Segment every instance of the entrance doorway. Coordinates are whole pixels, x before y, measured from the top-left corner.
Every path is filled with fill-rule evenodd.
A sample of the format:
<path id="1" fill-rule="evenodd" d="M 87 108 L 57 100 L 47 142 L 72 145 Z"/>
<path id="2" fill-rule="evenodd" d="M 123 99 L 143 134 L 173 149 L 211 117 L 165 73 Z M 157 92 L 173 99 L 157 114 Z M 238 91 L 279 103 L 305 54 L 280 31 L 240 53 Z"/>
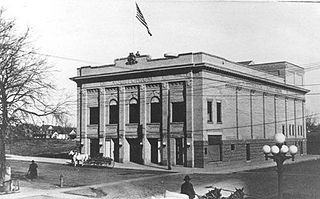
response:
<path id="1" fill-rule="evenodd" d="M 179 165 L 183 165 L 183 142 L 182 138 L 176 138 L 176 164 Z"/>
<path id="2" fill-rule="evenodd" d="M 119 140 L 117 139 L 112 139 L 112 140 L 114 144 L 114 146 L 113 150 L 114 148 L 113 152 L 114 160 L 115 162 L 119 162 L 119 147 L 120 149 L 119 144 Z"/>
<path id="3" fill-rule="evenodd" d="M 299 141 L 299 147 L 301 156 L 302 155 L 304 151 L 303 150 L 303 142 L 301 141 Z"/>
<path id="4" fill-rule="evenodd" d="M 208 135 L 208 155 L 209 161 L 213 162 L 222 161 L 221 149 L 222 147 L 222 136 L 220 135 Z"/>
<path id="5" fill-rule="evenodd" d="M 130 161 L 133 162 L 140 164 L 142 164 L 143 160 L 142 159 L 142 144 L 140 144 L 140 139 L 136 138 L 132 139 L 127 138 L 129 139 L 127 139 L 130 146 Z"/>
<path id="6" fill-rule="evenodd" d="M 100 150 L 99 139 L 95 139 L 97 138 L 93 139 L 90 139 L 90 157 L 93 158 L 98 156 L 100 152 Z"/>
<path id="7" fill-rule="evenodd" d="M 159 163 L 158 154 L 159 149 L 158 148 L 158 139 L 156 138 L 149 138 L 148 140 L 151 146 L 151 163 L 159 164 L 157 163 Z"/>

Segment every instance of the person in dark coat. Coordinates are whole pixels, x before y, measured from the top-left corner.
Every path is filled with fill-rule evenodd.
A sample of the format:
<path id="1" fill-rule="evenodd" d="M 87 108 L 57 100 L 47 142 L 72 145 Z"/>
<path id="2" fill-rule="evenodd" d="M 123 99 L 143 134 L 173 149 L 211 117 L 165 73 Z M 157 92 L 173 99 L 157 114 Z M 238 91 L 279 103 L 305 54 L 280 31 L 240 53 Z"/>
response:
<path id="1" fill-rule="evenodd" d="M 184 194 L 188 195 L 189 197 L 189 199 L 191 199 L 195 198 L 195 195 L 197 195 L 194 190 L 193 186 L 190 182 L 191 179 L 190 178 L 187 174 L 184 179 L 185 182 L 181 185 L 181 193 Z"/>
<path id="2" fill-rule="evenodd" d="M 29 164 L 29 169 L 27 175 L 30 179 L 33 179 L 38 177 L 37 171 L 38 165 L 34 162 L 36 161 L 32 160 L 30 166 Z"/>

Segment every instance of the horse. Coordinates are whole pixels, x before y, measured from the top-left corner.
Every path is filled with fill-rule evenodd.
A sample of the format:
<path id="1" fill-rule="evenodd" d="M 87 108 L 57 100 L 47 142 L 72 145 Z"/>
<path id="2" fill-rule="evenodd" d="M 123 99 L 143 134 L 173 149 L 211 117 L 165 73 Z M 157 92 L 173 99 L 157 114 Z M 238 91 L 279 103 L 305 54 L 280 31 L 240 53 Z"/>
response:
<path id="1" fill-rule="evenodd" d="M 208 191 L 208 193 L 206 193 L 206 194 L 202 196 L 198 196 L 199 199 L 220 199 L 222 194 L 221 195 L 221 190 L 223 189 L 219 189 L 215 187 L 213 190 Z"/>
<path id="2" fill-rule="evenodd" d="M 70 156 L 72 156 L 72 164 L 73 162 L 74 166 L 77 166 L 77 164 L 81 164 L 82 167 L 84 165 L 84 161 L 85 162 L 89 159 L 89 155 L 87 154 L 82 154 L 76 151 L 71 150 L 69 153 Z"/>
<path id="3" fill-rule="evenodd" d="M 235 188 L 237 190 L 234 192 L 228 197 L 227 198 L 223 197 L 222 199 L 244 199 L 245 194 L 243 190 L 245 189 L 243 188 L 239 189 Z"/>

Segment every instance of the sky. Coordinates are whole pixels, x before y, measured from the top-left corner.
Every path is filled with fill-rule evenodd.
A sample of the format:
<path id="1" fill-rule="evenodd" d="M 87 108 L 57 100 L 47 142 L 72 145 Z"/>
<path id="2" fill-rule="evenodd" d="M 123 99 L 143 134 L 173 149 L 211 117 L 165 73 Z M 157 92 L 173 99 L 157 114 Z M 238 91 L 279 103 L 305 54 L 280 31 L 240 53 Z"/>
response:
<path id="1" fill-rule="evenodd" d="M 311 90 L 307 97 L 307 113 L 320 113 L 319 98 L 320 100 L 320 3 L 302 3 L 266 1 L 230 1 L 186 0 L 138 0 L 137 2 L 147 22 L 153 36 L 149 36 L 145 28 L 135 17 L 136 12 L 135 1 L 129 0 L 19 0 L 0 0 L 0 5 L 6 9 L 5 16 L 15 19 L 19 31 L 24 32 L 27 28 L 31 28 L 31 36 L 33 44 L 41 54 L 49 55 L 48 60 L 55 70 L 53 79 L 62 95 L 71 94 L 76 99 L 76 84 L 68 78 L 76 76 L 76 69 L 82 66 L 112 64 L 115 58 L 127 57 L 129 53 L 138 51 L 142 54 L 147 54 L 154 58 L 163 57 L 164 53 L 171 52 L 175 53 L 198 52 L 205 52 L 225 58 L 232 61 L 239 61 L 252 60 L 256 63 L 286 61 L 299 65 L 306 68 L 304 87 Z M 70 121 L 74 126 L 76 123 L 76 102 L 74 101 Z"/>

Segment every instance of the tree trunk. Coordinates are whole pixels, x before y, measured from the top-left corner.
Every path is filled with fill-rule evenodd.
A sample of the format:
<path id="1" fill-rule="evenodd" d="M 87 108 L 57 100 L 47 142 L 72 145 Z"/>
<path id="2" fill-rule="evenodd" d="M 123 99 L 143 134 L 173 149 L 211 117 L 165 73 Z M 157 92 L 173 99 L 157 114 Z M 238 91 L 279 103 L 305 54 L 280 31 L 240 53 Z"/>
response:
<path id="1" fill-rule="evenodd" d="M 7 111 L 7 101 L 5 92 L 3 88 L 1 88 L 1 97 L 2 113 L 1 117 L 2 123 L 0 133 L 0 153 L 1 175 L 0 182 L 4 182 L 5 175 L 6 169 L 6 165 L 5 146 L 5 140 L 7 129 L 8 124 L 7 123 L 8 116 Z"/>

